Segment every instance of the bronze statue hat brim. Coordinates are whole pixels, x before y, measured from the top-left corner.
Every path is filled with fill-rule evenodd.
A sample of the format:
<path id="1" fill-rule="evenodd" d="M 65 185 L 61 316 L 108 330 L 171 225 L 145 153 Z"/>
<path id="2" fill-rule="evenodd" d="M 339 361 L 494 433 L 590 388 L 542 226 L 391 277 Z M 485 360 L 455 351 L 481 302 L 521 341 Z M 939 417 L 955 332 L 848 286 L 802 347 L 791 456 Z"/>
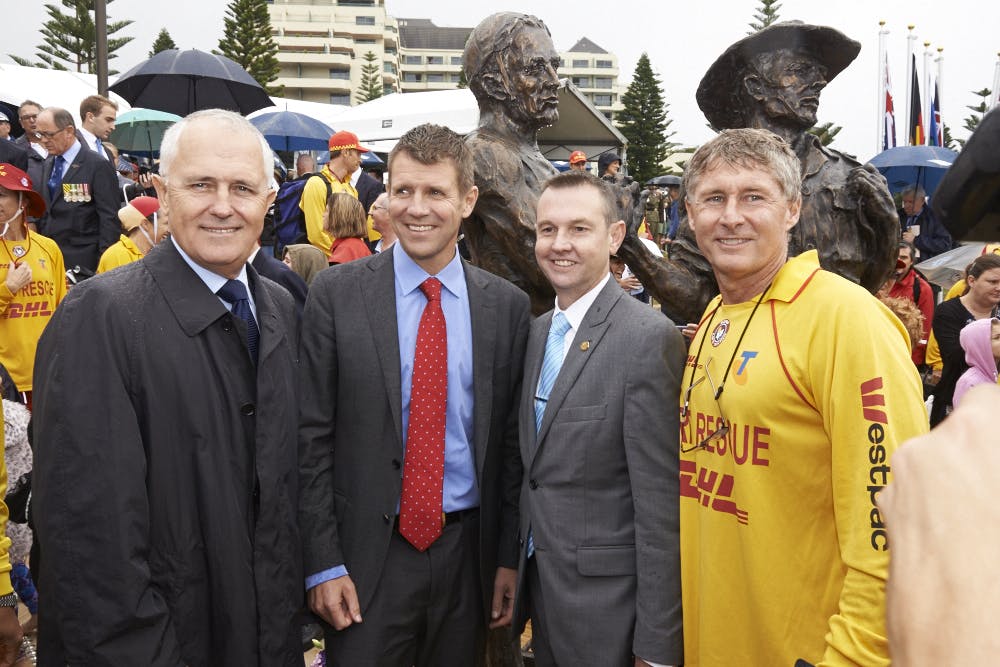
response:
<path id="1" fill-rule="evenodd" d="M 826 82 L 831 81 L 855 59 L 860 51 L 861 45 L 837 30 L 829 27 L 806 24 L 800 21 L 787 21 L 773 24 L 732 44 L 710 67 L 700 82 L 696 95 L 697 103 L 715 130 L 746 127 L 739 92 L 746 64 L 756 55 L 784 48 L 802 50 L 811 55 L 826 68 Z"/>

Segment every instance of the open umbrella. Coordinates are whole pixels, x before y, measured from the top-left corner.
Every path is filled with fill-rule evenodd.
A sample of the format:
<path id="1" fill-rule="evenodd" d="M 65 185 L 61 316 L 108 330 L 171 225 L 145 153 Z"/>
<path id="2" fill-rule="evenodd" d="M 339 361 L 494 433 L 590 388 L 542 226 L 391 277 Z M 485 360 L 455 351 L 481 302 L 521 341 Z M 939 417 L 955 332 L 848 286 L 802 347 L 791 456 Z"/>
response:
<path id="1" fill-rule="evenodd" d="M 135 108 L 118 116 L 116 120 L 116 127 L 108 139 L 122 151 L 151 153 L 159 150 L 164 132 L 172 125 L 182 118 L 178 115 L 149 109 Z"/>
<path id="2" fill-rule="evenodd" d="M 965 244 L 946 252 L 942 253 L 914 266 L 927 280 L 940 286 L 947 291 L 962 275 L 968 265 L 984 252 L 985 244 L 974 242 Z"/>
<path id="3" fill-rule="evenodd" d="M 677 176 L 668 174 L 655 177 L 646 182 L 646 185 L 654 185 L 663 187 L 666 186 L 680 186 L 682 182 L 681 178 Z"/>
<path id="4" fill-rule="evenodd" d="M 288 111 L 266 113 L 250 118 L 250 122 L 255 125 L 265 137 L 272 149 L 282 151 L 296 151 L 327 150 L 329 143 L 329 138 L 334 132 L 329 126 L 304 114 Z"/>
<path id="5" fill-rule="evenodd" d="M 195 49 L 183 50 L 170 49 L 158 53 L 119 77 L 109 88 L 135 106 L 169 112 L 184 116 L 194 111 L 211 108 L 229 109 L 245 114 L 274 104 L 259 83 L 238 64 L 224 56 L 203 52 Z"/>
<path id="6" fill-rule="evenodd" d="M 928 196 L 933 192 L 958 155 L 955 151 L 943 147 L 931 146 L 902 146 L 886 150 L 871 159 L 870 163 L 886 178 L 890 192 L 898 193 L 910 185 L 921 185 Z"/>

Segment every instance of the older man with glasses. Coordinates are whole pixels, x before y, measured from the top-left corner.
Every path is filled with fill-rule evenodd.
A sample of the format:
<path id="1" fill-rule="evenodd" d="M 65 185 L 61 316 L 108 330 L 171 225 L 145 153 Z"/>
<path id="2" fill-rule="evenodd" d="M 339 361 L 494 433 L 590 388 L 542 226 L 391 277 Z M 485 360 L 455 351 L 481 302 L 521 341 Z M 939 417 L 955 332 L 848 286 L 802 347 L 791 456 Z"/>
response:
<path id="1" fill-rule="evenodd" d="M 47 209 L 46 214 L 38 222 L 38 231 L 55 240 L 63 254 L 67 269 L 80 268 L 75 272 L 79 279 L 94 274 L 103 251 L 118 241 L 121 227 L 117 215 L 120 198 L 115 170 L 111 163 L 91 150 L 85 150 L 77 137 L 74 117 L 65 109 L 47 108 L 37 116 L 35 136 L 48 152 L 42 174 L 42 193 Z"/>
<path id="2" fill-rule="evenodd" d="M 816 249 L 788 258 L 788 234 L 798 222 L 802 205 L 800 163 L 783 139 L 765 129 L 728 129 L 696 151 L 684 176 L 688 219 L 699 248 L 710 264 L 722 294 L 709 303 L 692 342 L 682 383 L 681 404 L 680 516 L 685 663 L 703 665 L 888 664 L 884 599 L 889 542 L 875 499 L 891 477 L 891 456 L 901 442 L 928 429 L 920 381 L 910 357 L 907 335 L 898 320 L 863 288 L 820 267 Z"/>

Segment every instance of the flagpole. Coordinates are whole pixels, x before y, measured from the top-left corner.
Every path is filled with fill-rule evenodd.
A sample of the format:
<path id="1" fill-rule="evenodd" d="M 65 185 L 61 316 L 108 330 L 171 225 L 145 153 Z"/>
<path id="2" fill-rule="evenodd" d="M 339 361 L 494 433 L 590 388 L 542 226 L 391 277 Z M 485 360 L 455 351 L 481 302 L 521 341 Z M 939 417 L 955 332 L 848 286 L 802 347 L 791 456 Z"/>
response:
<path id="1" fill-rule="evenodd" d="M 905 96 L 906 100 L 906 113 L 904 117 L 908 125 L 907 130 L 907 145 L 913 145 L 911 139 L 913 128 L 909 126 L 912 113 L 912 106 L 913 102 L 910 90 L 914 75 L 915 53 L 915 42 L 917 38 L 913 33 L 915 25 L 909 23 L 908 27 L 907 46 L 907 69 L 906 80 L 907 92 Z"/>
<path id="2" fill-rule="evenodd" d="M 874 154 L 878 154 L 882 151 L 885 144 L 885 116 L 887 111 L 885 106 L 886 96 L 885 69 L 886 63 L 886 38 L 888 31 L 885 27 L 886 21 L 879 21 L 880 30 L 878 34 L 878 59 L 877 72 L 878 88 L 876 110 L 876 148 Z"/>
<path id="3" fill-rule="evenodd" d="M 992 92 L 992 107 L 997 107 L 1000 103 L 1000 52 L 998 52 L 998 58 L 995 69 Z"/>
<path id="4" fill-rule="evenodd" d="M 937 47 L 938 56 L 935 61 L 937 66 L 937 76 L 935 88 L 935 94 L 934 109 L 937 115 L 938 120 L 938 131 L 940 135 L 938 145 L 945 148 L 944 130 L 945 126 L 942 109 L 943 89 L 943 64 L 944 60 L 943 51 L 944 47 Z"/>
<path id="5" fill-rule="evenodd" d="M 930 120 L 933 115 L 933 97 L 932 92 L 933 88 L 932 77 L 933 79 L 932 66 L 932 53 L 930 49 L 931 42 L 925 40 L 924 45 L 924 91 L 923 100 L 925 116 L 925 127 L 930 127 Z M 925 145 L 930 145 L 930 140 L 929 131 L 924 133 L 924 141 Z"/>

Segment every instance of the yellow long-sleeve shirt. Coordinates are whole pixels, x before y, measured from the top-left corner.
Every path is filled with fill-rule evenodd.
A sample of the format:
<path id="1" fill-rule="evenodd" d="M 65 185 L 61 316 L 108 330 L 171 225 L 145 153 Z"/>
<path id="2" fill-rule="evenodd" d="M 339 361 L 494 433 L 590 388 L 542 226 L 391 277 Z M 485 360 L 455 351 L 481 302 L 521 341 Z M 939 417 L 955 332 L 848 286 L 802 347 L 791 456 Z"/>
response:
<path id="1" fill-rule="evenodd" d="M 97 268 L 97 273 L 103 273 L 141 259 L 143 255 L 134 242 L 125 235 L 121 235 L 118 242 L 108 247 L 102 255 Z"/>
<path id="2" fill-rule="evenodd" d="M 333 239 L 324 229 L 324 214 L 327 202 L 327 189 L 321 178 L 330 183 L 331 193 L 346 192 L 357 198 L 358 194 L 350 182 L 351 173 L 343 180 L 339 180 L 330 170 L 328 165 L 324 165 L 320 178 L 310 178 L 303 188 L 299 204 L 304 216 L 308 240 L 313 245 L 323 251 L 325 256 L 330 256 Z"/>
<path id="3" fill-rule="evenodd" d="M 710 303 L 689 353 L 682 389 L 704 377 L 691 391 L 690 414 L 681 423 L 681 448 L 692 447 L 729 420 L 729 434 L 705 448 L 681 454 L 681 559 L 686 666 L 792 665 L 800 658 L 817 665 L 885 665 L 889 662 L 885 628 L 884 590 L 888 561 L 886 530 L 873 498 L 891 480 L 890 456 L 901 442 L 928 429 L 919 378 L 909 356 L 907 333 L 885 307 L 862 288 L 819 268 L 817 252 L 810 250 L 782 267 L 749 325 L 754 302 L 720 306 L 719 297 Z M 712 390 L 724 382 L 718 401 Z"/>
<path id="4" fill-rule="evenodd" d="M 9 549 L 11 545 L 11 540 L 6 534 L 6 527 L 9 516 L 9 511 L 4 501 L 7 490 L 7 473 L 4 461 L 0 456 L 0 595 L 6 595 L 13 592 L 11 581 L 8 573 L 12 570 L 9 558 Z M 2 400 L 0 400 L 0 444 L 5 443 L 5 438 Z"/>
<path id="5" fill-rule="evenodd" d="M 943 361 L 941 357 L 939 346 L 932 330 L 928 339 L 928 343 L 925 356 L 925 363 L 935 369 L 939 371 L 943 369 Z M 967 286 L 965 277 L 955 283 L 948 291 L 942 301 L 946 301 L 950 299 L 963 294 Z"/>
<path id="6" fill-rule="evenodd" d="M 64 259 L 55 241 L 47 237 L 29 231 L 25 241 L 0 241 L 6 247 L 7 253 L 0 251 L 0 258 L 16 257 L 19 253 L 16 248 L 22 248 L 27 251 L 19 260 L 30 265 L 32 273 L 32 280 L 14 294 L 5 284 L 10 264 L 6 261 L 0 261 L 0 362 L 6 367 L 19 391 L 31 391 L 34 361 L 38 340 L 56 308 L 66 294 Z"/>

